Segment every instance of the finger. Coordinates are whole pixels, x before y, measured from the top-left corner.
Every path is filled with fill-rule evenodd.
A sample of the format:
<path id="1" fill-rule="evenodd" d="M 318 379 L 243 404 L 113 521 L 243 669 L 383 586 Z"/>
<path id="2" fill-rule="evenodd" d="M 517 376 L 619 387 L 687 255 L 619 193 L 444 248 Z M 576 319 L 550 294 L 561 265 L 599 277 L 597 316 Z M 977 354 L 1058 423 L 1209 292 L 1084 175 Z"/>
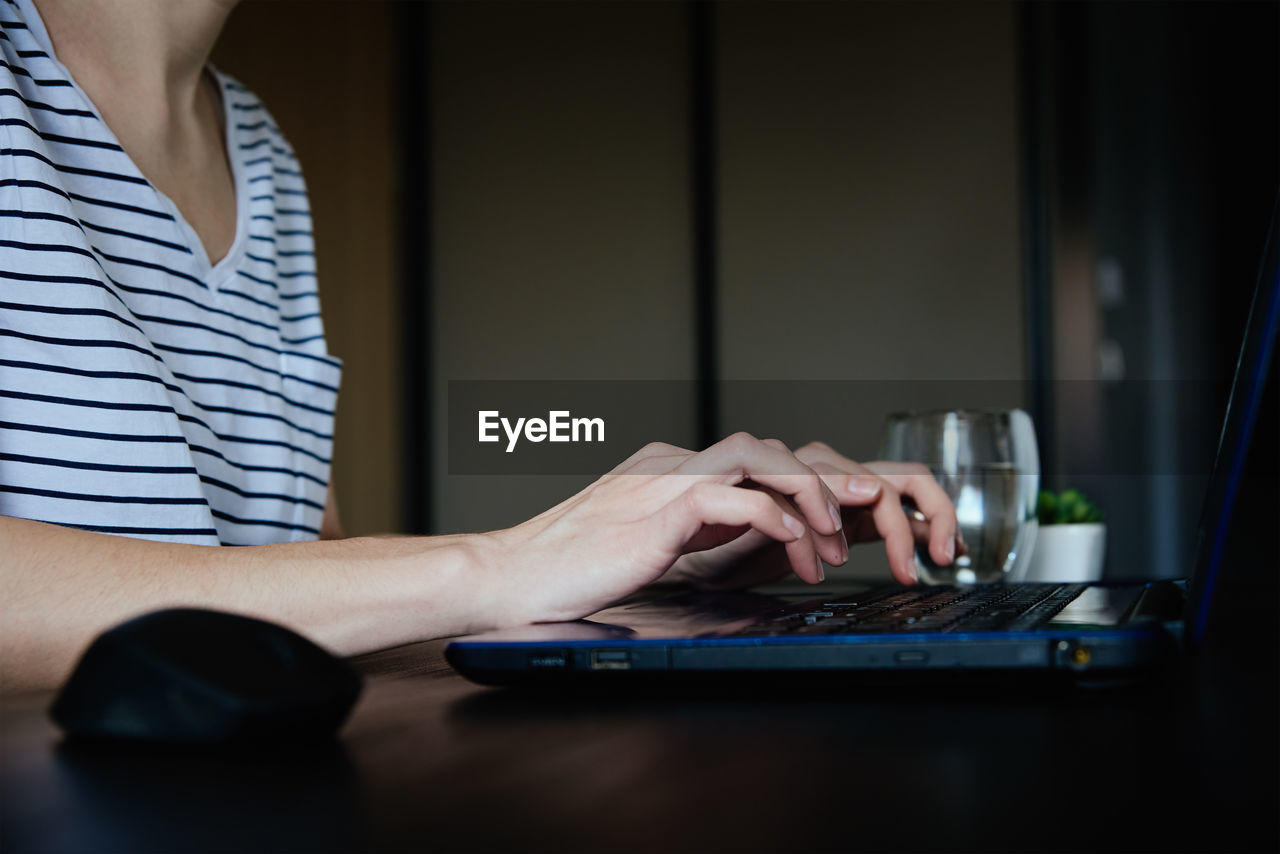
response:
<path id="1" fill-rule="evenodd" d="M 920 464 L 885 462 L 866 463 L 866 468 L 884 478 L 901 494 L 911 499 L 929 521 L 929 551 L 934 561 L 940 565 L 949 565 L 954 559 L 957 548 L 957 519 L 954 505 L 928 469 Z"/>
<path id="2" fill-rule="evenodd" d="M 913 538 L 917 548 L 928 547 L 930 540 L 930 526 L 927 518 L 909 498 L 901 495 L 899 497 L 912 532 Z"/>
<path id="3" fill-rule="evenodd" d="M 917 543 L 924 544 L 928 542 L 928 526 L 921 515 L 918 521 L 910 517 L 904 510 L 901 498 L 890 484 L 872 475 L 880 484 L 876 503 L 869 507 L 850 508 L 848 523 L 844 530 L 847 542 L 866 542 L 884 539 L 887 557 L 894 576 L 904 583 L 914 583 L 918 578 L 914 558 Z"/>
<path id="4" fill-rule="evenodd" d="M 836 534 L 843 526 L 838 501 L 816 473 L 782 446 L 769 444 L 744 433 L 737 433 L 691 457 L 673 469 L 673 473 L 700 475 L 723 483 L 736 484 L 748 479 L 788 496 L 803 514 L 807 524 L 822 534 Z"/>
<path id="5" fill-rule="evenodd" d="M 841 456 L 831 446 L 819 441 L 812 441 L 794 451 L 795 455 L 803 461 L 810 464 L 814 461 L 823 461 L 832 462 L 834 457 Z"/>
<path id="6" fill-rule="evenodd" d="M 797 458 L 816 469 L 819 465 L 828 471 L 844 475 L 844 481 L 834 478 L 837 483 L 829 484 L 844 506 L 867 506 L 873 504 L 878 498 L 884 482 L 877 472 L 839 453 L 825 443 L 813 441 L 794 452 Z"/>
<path id="7" fill-rule="evenodd" d="M 849 461 L 844 469 L 826 462 L 816 461 L 809 465 L 816 472 L 820 474 L 828 487 L 844 506 L 858 507 L 871 505 L 878 499 L 885 483 L 878 475 L 868 472 L 859 464 Z"/>
<path id="8" fill-rule="evenodd" d="M 849 553 L 846 537 L 843 530 L 831 535 L 823 534 L 811 528 L 808 532 L 808 538 L 815 553 L 823 560 L 832 565 L 842 565 L 847 562 Z M 766 487 L 757 486 L 752 487 L 770 496 L 784 513 L 798 516 L 799 512 L 787 497 Z"/>
<path id="9" fill-rule="evenodd" d="M 663 511 L 673 529 L 680 533 L 682 546 L 693 540 L 701 528 L 708 525 L 733 526 L 747 526 L 775 540 L 787 544 L 786 550 L 792 567 L 798 576 L 811 583 L 819 583 L 823 578 L 822 567 L 803 521 L 788 513 L 765 491 L 703 481 L 692 485 L 664 507 Z"/>
<path id="10" fill-rule="evenodd" d="M 821 464 L 855 473 L 864 473 L 881 477 L 899 493 L 911 499 L 928 521 L 928 550 L 934 561 L 940 565 L 949 565 L 962 547 L 959 537 L 954 507 L 927 467 L 918 464 L 880 461 L 860 464 L 843 456 L 826 444 L 819 442 L 812 442 L 796 451 L 797 457 L 815 466 Z M 874 485 L 870 482 L 863 484 L 855 483 L 852 473 L 848 488 L 855 491 L 861 489 L 871 490 Z M 855 500 L 845 504 L 857 504 Z"/>
<path id="11" fill-rule="evenodd" d="M 915 540 L 897 492 L 891 489 L 885 489 L 872 511 L 872 515 L 876 529 L 884 540 L 886 552 L 892 573 L 897 580 L 904 584 L 914 584 L 918 579 L 914 561 Z"/>

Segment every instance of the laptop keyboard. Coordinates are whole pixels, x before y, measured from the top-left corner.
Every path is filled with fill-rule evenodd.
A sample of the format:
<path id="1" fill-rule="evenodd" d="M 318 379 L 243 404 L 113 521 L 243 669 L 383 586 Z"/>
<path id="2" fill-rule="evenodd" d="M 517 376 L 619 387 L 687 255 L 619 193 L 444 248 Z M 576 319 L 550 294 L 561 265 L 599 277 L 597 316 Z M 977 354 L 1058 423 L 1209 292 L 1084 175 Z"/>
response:
<path id="1" fill-rule="evenodd" d="M 1085 585 L 1016 584 L 969 587 L 882 588 L 804 609 L 787 611 L 765 619 L 731 635 L 737 637 L 879 633 L 1019 631 L 1033 629 L 1052 618 L 1085 589 Z"/>

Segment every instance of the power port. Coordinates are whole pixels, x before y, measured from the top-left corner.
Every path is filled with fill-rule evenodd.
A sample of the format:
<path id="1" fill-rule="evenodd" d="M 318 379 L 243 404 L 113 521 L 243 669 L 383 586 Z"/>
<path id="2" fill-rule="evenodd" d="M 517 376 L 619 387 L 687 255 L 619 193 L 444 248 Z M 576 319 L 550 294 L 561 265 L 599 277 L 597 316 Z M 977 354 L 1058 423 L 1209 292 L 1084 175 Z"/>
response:
<path id="1" fill-rule="evenodd" d="M 592 650 L 590 654 L 590 669 L 595 670 L 626 670 L 631 668 L 630 652 L 626 650 L 612 649 L 603 649 L 599 650 Z"/>
<path id="2" fill-rule="evenodd" d="M 1087 645 L 1076 642 L 1062 640 L 1057 643 L 1057 649 L 1061 656 L 1059 661 L 1074 670 L 1083 670 L 1089 667 L 1093 657 L 1092 649 Z"/>

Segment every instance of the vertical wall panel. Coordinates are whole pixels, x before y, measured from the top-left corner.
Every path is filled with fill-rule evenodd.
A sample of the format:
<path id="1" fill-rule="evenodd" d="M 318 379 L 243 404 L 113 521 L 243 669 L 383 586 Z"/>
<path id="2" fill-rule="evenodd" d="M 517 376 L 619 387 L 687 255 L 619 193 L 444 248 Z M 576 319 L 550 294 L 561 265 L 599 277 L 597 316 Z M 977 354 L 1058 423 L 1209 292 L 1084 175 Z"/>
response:
<path id="1" fill-rule="evenodd" d="M 525 519 L 571 493 L 591 478 L 449 476 L 445 434 L 447 382 L 470 379 L 692 379 L 693 366 L 686 28 L 684 7 L 675 3 L 509 3 L 438 4 L 433 10 L 433 325 L 435 486 L 435 529 L 442 532 L 491 528 Z M 654 437 L 688 444 L 694 435 L 692 408 L 654 414 Z"/>
<path id="2" fill-rule="evenodd" d="M 1019 402 L 1024 369 L 1018 225 L 1015 48 L 1012 8 L 1001 3 L 734 3 L 717 6 L 721 365 L 727 379 L 868 380 L 856 393 L 811 397 L 762 394 L 748 384 L 730 384 L 724 396 L 723 424 L 802 442 L 817 436 L 863 458 L 875 455 L 884 410 L 900 405 L 938 405 L 940 385 L 900 382 L 904 380 L 1010 380 L 998 387 L 968 387 L 978 403 Z"/>

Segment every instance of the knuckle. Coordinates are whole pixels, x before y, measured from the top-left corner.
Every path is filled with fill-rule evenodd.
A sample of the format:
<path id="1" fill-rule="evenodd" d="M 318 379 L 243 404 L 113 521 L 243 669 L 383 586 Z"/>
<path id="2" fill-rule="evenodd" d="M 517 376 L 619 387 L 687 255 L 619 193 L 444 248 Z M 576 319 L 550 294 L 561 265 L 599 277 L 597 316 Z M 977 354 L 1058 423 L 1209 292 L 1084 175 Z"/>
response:
<path id="1" fill-rule="evenodd" d="M 681 500 L 686 510 L 691 511 L 695 511 L 706 506 L 710 502 L 712 493 L 711 485 L 707 483 L 698 483 L 686 490 L 681 496 Z"/>
<path id="2" fill-rule="evenodd" d="M 618 465 L 615 470 L 619 471 L 641 463 L 653 456 L 650 445 L 644 445 L 636 450 Z"/>
<path id="3" fill-rule="evenodd" d="M 766 514 L 778 507 L 773 500 L 767 494 L 757 491 L 747 491 L 749 496 L 748 501 L 753 513 L 761 515 Z"/>
<path id="4" fill-rule="evenodd" d="M 707 482 L 698 482 L 685 491 L 685 496 L 691 501 L 700 503 L 705 501 L 712 495 L 715 490 L 712 484 Z"/>
<path id="5" fill-rule="evenodd" d="M 756 438 L 743 430 L 732 434 L 723 440 L 723 444 L 729 451 L 740 452 L 744 451 L 749 447 L 757 442 Z"/>

